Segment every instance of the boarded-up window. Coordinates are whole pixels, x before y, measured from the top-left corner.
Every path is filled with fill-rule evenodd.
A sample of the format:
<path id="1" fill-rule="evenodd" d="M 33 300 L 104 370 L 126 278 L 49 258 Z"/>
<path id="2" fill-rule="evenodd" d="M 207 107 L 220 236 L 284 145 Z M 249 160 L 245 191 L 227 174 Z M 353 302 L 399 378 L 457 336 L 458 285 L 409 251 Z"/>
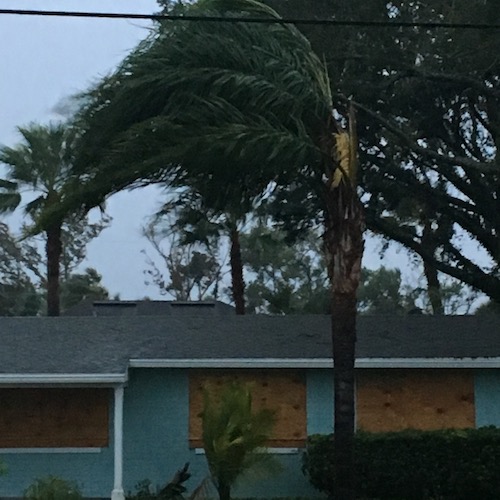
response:
<path id="1" fill-rule="evenodd" d="M 361 430 L 380 432 L 401 430 L 410 428 L 414 429 L 429 430 L 449 428 L 464 428 L 475 427 L 474 394 L 473 372 L 465 370 L 446 370 L 442 369 L 408 370 L 386 369 L 388 370 L 359 370 L 356 375 L 357 391 L 357 428 Z"/>
<path id="2" fill-rule="evenodd" d="M 195 371 L 190 374 L 190 393 L 189 443 L 191 447 L 202 447 L 202 425 L 200 416 L 203 406 L 203 388 L 207 387 L 215 391 L 231 381 L 237 381 L 250 385 L 252 392 L 252 401 L 254 409 L 268 408 L 276 411 L 276 423 L 272 438 L 267 445 L 271 447 L 295 447 L 304 446 L 306 439 L 306 395 L 305 374 L 300 371 L 268 370 L 262 371 L 241 371 L 237 370 L 225 371 L 212 370 L 200 372 Z"/>
<path id="3" fill-rule="evenodd" d="M 83 388 L 79 389 L 63 389 L 53 388 L 49 389 L 35 388 L 28 389 L 0 389 L 0 448 L 72 447 L 104 447 L 108 445 L 108 427 L 109 417 L 108 413 L 110 394 L 108 389 Z"/>

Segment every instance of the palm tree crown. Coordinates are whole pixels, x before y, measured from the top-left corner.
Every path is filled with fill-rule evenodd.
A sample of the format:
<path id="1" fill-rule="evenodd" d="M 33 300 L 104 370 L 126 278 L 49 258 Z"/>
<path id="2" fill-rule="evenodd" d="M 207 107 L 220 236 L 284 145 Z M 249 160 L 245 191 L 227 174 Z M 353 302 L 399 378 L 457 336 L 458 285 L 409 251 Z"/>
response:
<path id="1" fill-rule="evenodd" d="M 42 219 L 45 213 L 60 205 L 64 190 L 71 178 L 71 168 L 72 164 L 70 130 L 62 124 L 53 124 L 46 126 L 33 124 L 18 129 L 23 139 L 15 148 L 6 147 L 0 148 L 0 162 L 8 167 L 8 179 L 1 182 L 0 187 L 4 189 L 0 196 L 0 213 L 14 210 L 22 202 L 21 189 L 36 192 L 38 196 L 24 206 L 24 211 L 30 215 L 35 225 Z M 60 216 L 45 225 L 42 229 L 47 238 L 46 246 L 47 260 L 47 306 L 49 315 L 59 316 L 59 269 L 62 250 L 61 231 L 64 216 Z"/>
<path id="2" fill-rule="evenodd" d="M 14 209 L 22 202 L 18 190 L 25 189 L 40 193 L 38 197 L 24 206 L 25 212 L 35 218 L 38 211 L 57 197 L 66 184 L 71 171 L 71 162 L 67 128 L 60 124 L 53 124 L 46 126 L 32 124 L 27 127 L 19 127 L 18 130 L 22 137 L 22 142 L 15 147 L 4 147 L 0 149 L 0 162 L 7 166 L 8 170 L 7 181 L 10 185 L 0 185 L 6 192 L 0 194 L 0 211 L 9 211 Z M 13 193 L 17 191 L 16 203 L 9 203 L 8 195 Z"/>

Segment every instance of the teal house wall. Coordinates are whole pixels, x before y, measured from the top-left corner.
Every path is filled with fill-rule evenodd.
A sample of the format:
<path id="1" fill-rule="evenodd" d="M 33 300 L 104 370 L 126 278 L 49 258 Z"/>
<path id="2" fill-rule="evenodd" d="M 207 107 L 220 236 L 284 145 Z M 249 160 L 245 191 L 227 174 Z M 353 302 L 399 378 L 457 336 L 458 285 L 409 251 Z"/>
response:
<path id="1" fill-rule="evenodd" d="M 161 485 L 168 481 L 185 462 L 189 462 L 192 476 L 186 485 L 190 491 L 209 475 L 205 455 L 199 450 L 190 449 L 188 440 L 189 408 L 189 386 L 188 370 L 174 369 L 131 369 L 128 387 L 125 392 L 124 411 L 124 488 L 131 491 L 140 480 L 148 479 L 155 485 Z M 318 492 L 311 487 L 301 470 L 302 451 L 284 454 L 276 452 L 275 457 L 280 464 L 280 472 L 256 478 L 242 479 L 234 490 L 234 497 L 296 497 L 300 496 L 319 497 Z M 309 370 L 307 374 L 307 423 L 308 433 L 332 432 L 333 401 L 333 389 L 331 370 Z"/>
<path id="2" fill-rule="evenodd" d="M 500 370 L 491 369 L 489 370 L 479 370 L 475 372 L 474 384 L 475 400 L 475 414 L 476 427 L 480 427 L 493 425 L 500 428 Z"/>
<path id="3" fill-rule="evenodd" d="M 188 369 L 156 369 L 129 369 L 129 380 L 124 392 L 123 463 L 124 490 L 133 492 L 138 482 L 147 479 L 154 485 L 164 485 L 184 463 L 189 462 L 192 476 L 187 484 L 188 490 L 193 490 L 209 474 L 206 460 L 202 450 L 189 449 L 188 438 L 189 410 L 189 382 Z M 37 478 L 52 475 L 77 482 L 85 496 L 91 498 L 109 498 L 113 487 L 113 401 L 110 401 L 110 412 L 109 447 L 90 453 L 62 453 L 58 450 L 42 453 L 0 453 L 0 458 L 8 467 L 8 474 L 0 477 L 0 498 L 21 497 L 25 489 Z M 311 487 L 301 470 L 302 450 L 289 453 L 275 453 L 275 458 L 280 463 L 279 472 L 241 480 L 233 492 L 236 497 L 319 497 L 318 493 Z M 333 432 L 333 384 L 331 371 L 318 369 L 306 371 L 307 430 L 309 434 Z"/>
<path id="4" fill-rule="evenodd" d="M 188 442 L 189 404 L 189 372 L 185 369 L 137 369 L 129 369 L 129 379 L 124 396 L 123 465 L 124 489 L 132 492 L 138 482 L 148 478 L 155 485 L 162 485 L 169 481 L 177 469 L 190 462 L 191 479 L 187 483 L 188 490 L 192 491 L 208 474 L 206 459 L 201 451 L 190 449 Z M 86 498 L 109 498 L 113 485 L 113 405 L 111 400 L 110 407 L 110 446 L 91 453 L 44 452 L 40 453 L 0 453 L 0 459 L 8 466 L 8 474 L 0 478 L 0 498 L 21 497 L 24 490 L 35 478 L 52 475 L 78 481 Z M 242 498 L 306 497 L 315 498 L 321 497 L 309 484 L 301 470 L 302 451 L 290 453 L 276 453 L 275 457 L 281 464 L 281 472 L 267 476 L 243 480 L 234 489 L 234 496 Z M 323 369 L 306 370 L 307 431 L 309 435 L 320 433 L 331 433 L 333 429 L 333 379 L 331 370 Z M 476 426 L 495 425 L 500 427 L 500 370 L 491 369 L 475 371 L 475 394 Z"/>

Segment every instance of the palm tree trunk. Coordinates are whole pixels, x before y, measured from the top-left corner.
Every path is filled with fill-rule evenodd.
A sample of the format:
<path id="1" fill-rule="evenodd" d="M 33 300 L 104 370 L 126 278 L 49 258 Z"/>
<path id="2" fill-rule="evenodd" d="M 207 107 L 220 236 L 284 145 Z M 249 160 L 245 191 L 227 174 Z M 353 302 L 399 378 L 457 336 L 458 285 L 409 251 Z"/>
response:
<path id="1" fill-rule="evenodd" d="M 218 484 L 217 489 L 219 495 L 219 499 L 222 500 L 231 500 L 230 493 L 230 486 L 227 484 Z"/>
<path id="2" fill-rule="evenodd" d="M 46 234 L 47 238 L 46 245 L 47 269 L 47 316 L 60 316 L 60 297 L 59 288 L 60 260 L 62 251 L 61 232 L 62 223 L 56 223 L 47 229 Z"/>
<path id="3" fill-rule="evenodd" d="M 354 500 L 355 494 L 354 451 L 355 410 L 355 373 L 354 368 L 355 358 L 357 302 L 356 293 L 359 285 L 364 244 L 363 240 L 364 220 L 362 207 L 355 189 L 350 186 L 342 185 L 336 189 L 327 191 L 327 211 L 325 237 L 325 248 L 328 261 L 328 269 L 332 290 L 332 334 L 334 369 L 334 440 L 335 444 L 334 469 L 334 500 Z"/>
<path id="4" fill-rule="evenodd" d="M 237 315 L 245 315 L 245 299 L 244 295 L 245 287 L 243 275 L 243 268 L 240 243 L 239 238 L 239 232 L 235 225 L 231 228 L 230 237 L 231 244 L 230 253 L 230 262 L 232 285 L 232 290 L 233 298 Z"/>

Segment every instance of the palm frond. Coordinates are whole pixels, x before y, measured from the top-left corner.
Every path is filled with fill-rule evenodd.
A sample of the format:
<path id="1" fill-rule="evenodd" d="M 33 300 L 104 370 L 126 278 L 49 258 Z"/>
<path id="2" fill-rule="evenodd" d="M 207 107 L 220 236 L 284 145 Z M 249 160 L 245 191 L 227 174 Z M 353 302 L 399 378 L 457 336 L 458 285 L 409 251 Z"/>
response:
<path id="1" fill-rule="evenodd" d="M 5 193 L 0 193 L 0 213 L 11 212 L 16 209 L 19 205 L 21 201 L 21 197 L 19 193 L 15 192 L 9 192 Z"/>
<path id="2" fill-rule="evenodd" d="M 260 461 L 265 456 L 257 453 L 269 438 L 275 423 L 275 417 L 274 412 L 264 409 L 257 411 L 252 408 L 252 395 L 249 387 L 236 383 L 231 383 L 224 388 L 218 399 L 214 391 L 204 390 L 204 403 L 202 416 L 203 442 L 207 459 L 212 476 L 217 483 L 232 485 L 241 474 Z"/>
<path id="3" fill-rule="evenodd" d="M 45 196 L 41 195 L 25 205 L 24 209 L 26 213 L 35 213 L 41 209 L 44 205 L 46 201 Z"/>
<path id="4" fill-rule="evenodd" d="M 118 70 L 82 97 L 83 105 L 77 119 L 87 129 L 80 139 L 78 172 L 90 171 L 89 181 L 95 185 L 103 182 L 101 193 L 112 192 L 147 180 L 168 177 L 179 180 L 186 175 L 192 178 L 205 174 L 207 178 L 228 175 L 227 180 L 243 186 L 247 194 L 256 193 L 279 175 L 305 164 L 316 170 L 321 162 L 318 131 L 323 129 L 331 114 L 331 99 L 328 80 L 323 64 L 311 50 L 309 42 L 292 26 L 279 24 L 262 26 L 248 23 L 214 25 L 188 22 L 174 28 L 165 27 L 140 45 Z M 201 16 L 217 12 L 226 15 L 278 16 L 269 7 L 252 0 L 206 0 L 192 7 Z"/>

